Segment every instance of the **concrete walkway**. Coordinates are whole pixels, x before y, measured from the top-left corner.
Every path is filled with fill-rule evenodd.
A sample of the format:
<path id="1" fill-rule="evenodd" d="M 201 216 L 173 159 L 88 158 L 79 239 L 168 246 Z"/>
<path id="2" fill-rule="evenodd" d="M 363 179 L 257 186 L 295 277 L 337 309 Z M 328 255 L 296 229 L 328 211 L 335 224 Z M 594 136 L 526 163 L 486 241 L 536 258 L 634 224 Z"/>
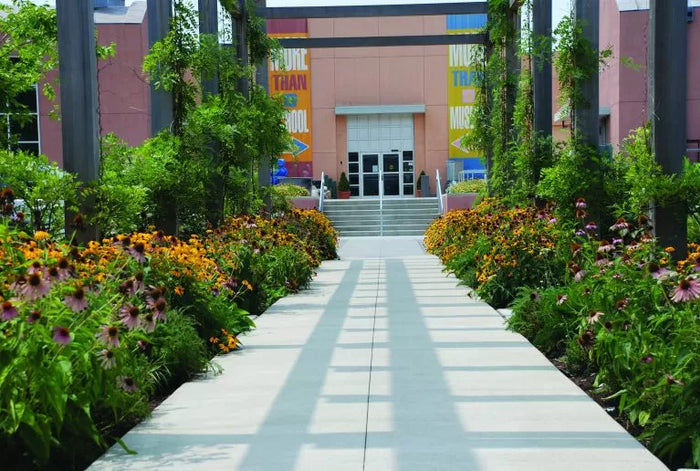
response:
<path id="1" fill-rule="evenodd" d="M 455 279 L 444 275 L 439 260 L 424 253 L 419 237 L 350 238 L 341 241 L 341 260 L 324 263 L 310 289 L 279 301 L 257 320 L 258 328 L 245 338 L 243 350 L 217 359 L 224 374 L 184 385 L 154 411 L 153 417 L 129 432 L 123 440 L 139 454 L 128 457 L 117 445 L 91 467 L 95 470 L 167 470 L 317 471 L 562 470 L 660 470 L 667 469 L 522 337 L 504 330 L 502 317 L 488 305 L 471 299 Z"/>

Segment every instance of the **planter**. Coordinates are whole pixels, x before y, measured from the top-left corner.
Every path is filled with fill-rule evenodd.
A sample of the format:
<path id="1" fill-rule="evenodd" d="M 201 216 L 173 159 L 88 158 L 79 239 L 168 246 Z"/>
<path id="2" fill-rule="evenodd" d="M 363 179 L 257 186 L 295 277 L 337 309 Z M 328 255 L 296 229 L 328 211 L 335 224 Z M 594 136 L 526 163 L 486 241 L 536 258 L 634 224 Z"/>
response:
<path id="1" fill-rule="evenodd" d="M 312 197 L 291 197 L 290 202 L 293 208 L 300 209 L 318 209 L 318 205 L 319 199 L 318 197 Z"/>
<path id="2" fill-rule="evenodd" d="M 351 191 L 346 191 L 338 190 L 338 198 L 341 199 L 350 199 L 351 195 Z"/>
<path id="3" fill-rule="evenodd" d="M 442 196 L 442 204 L 443 214 L 451 211 L 456 210 L 471 209 L 476 198 L 479 193 L 466 193 L 462 194 L 446 194 Z"/>

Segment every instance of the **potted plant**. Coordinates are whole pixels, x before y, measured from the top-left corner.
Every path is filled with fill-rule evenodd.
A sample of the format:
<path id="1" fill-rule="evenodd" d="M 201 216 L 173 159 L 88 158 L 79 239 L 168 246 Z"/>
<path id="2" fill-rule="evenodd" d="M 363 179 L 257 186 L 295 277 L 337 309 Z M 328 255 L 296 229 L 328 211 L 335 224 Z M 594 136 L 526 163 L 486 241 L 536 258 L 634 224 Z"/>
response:
<path id="1" fill-rule="evenodd" d="M 472 179 L 451 183 L 448 187 L 446 193 L 442 196 L 443 200 L 443 209 L 445 213 L 451 210 L 467 209 L 471 209 L 479 199 L 479 194 L 483 193 L 486 189 L 486 183 L 484 179 Z"/>
<path id="2" fill-rule="evenodd" d="M 422 197 L 421 178 L 422 176 L 426 175 L 424 170 L 421 170 L 421 171 L 417 180 L 416 185 L 416 197 Z"/>
<path id="3" fill-rule="evenodd" d="M 342 172 L 339 179 L 337 187 L 338 189 L 338 199 L 350 199 L 351 193 L 349 183 L 345 172 Z"/>

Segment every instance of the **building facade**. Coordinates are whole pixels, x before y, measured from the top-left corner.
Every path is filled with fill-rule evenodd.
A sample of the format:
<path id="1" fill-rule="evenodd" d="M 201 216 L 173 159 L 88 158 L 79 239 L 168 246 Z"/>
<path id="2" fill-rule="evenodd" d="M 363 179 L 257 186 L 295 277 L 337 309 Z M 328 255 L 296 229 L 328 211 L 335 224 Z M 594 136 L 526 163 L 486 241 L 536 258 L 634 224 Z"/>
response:
<path id="1" fill-rule="evenodd" d="M 470 129 L 469 114 L 475 95 L 476 73 L 471 65 L 473 45 L 443 46 L 368 47 L 285 50 L 282 59 L 269 64 L 269 84 L 272 93 L 280 93 L 288 110 L 287 125 L 294 138 L 294 150 L 284 156 L 290 175 L 320 178 L 322 172 L 336 180 L 345 171 L 355 197 L 375 197 L 381 188 L 388 197 L 414 197 L 419 173 L 430 175 L 430 192 L 435 193 L 435 173 L 439 170 L 442 181 L 484 175 L 479 154 L 461 148 L 460 139 Z M 110 7 L 96 9 L 95 18 L 101 44 L 116 43 L 116 57 L 99 62 L 100 122 L 101 134 L 112 132 L 134 146 L 151 136 L 150 88 L 140 66 L 149 49 L 146 4 L 143 0 L 126 7 L 110 0 Z M 631 130 L 646 123 L 648 91 L 647 78 L 648 0 L 600 0 L 600 47 L 611 47 L 614 57 L 600 73 L 601 143 L 617 148 Z M 285 20 L 268 20 L 268 34 L 277 37 L 333 37 L 431 35 L 468 32 L 483 27 L 485 15 L 424 16 Z M 700 140 L 700 62 L 700 28 L 700 0 L 689 0 L 687 130 L 689 155 L 697 159 Z M 53 161 L 62 162 L 60 123 L 48 117 L 54 105 L 37 94 L 37 128 L 25 145 L 37 147 Z M 570 120 L 561 112 L 555 97 L 553 130 L 555 137 L 565 137 Z"/>

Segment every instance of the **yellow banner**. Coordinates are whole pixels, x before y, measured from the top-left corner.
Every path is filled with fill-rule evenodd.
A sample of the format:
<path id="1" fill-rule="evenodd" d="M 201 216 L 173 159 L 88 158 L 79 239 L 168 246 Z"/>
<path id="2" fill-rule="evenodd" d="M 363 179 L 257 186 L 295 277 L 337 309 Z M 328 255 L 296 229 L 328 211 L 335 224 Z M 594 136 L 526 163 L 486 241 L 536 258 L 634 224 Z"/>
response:
<path id="1" fill-rule="evenodd" d="M 475 56 L 474 49 L 482 46 L 463 44 L 457 45 L 448 45 L 448 67 L 447 72 L 449 144 L 448 158 L 469 158 L 478 157 L 480 153 L 462 148 L 460 142 L 463 136 L 470 132 L 472 126 L 470 122 L 472 109 L 475 101 L 476 91 L 479 82 L 477 68 L 471 63 Z M 449 15 L 448 20 L 447 34 L 456 34 L 473 33 L 479 31 L 485 19 L 478 15 Z"/>
<path id="2" fill-rule="evenodd" d="M 311 136 L 311 94 L 310 71 L 310 56 L 307 49 L 303 48 L 284 49 L 281 58 L 269 61 L 269 88 L 271 96 L 282 95 L 286 111 L 285 124 L 293 139 L 294 149 L 282 156 L 289 161 L 312 161 Z M 308 37 L 308 33 L 280 34 L 270 34 L 271 37 Z"/>

